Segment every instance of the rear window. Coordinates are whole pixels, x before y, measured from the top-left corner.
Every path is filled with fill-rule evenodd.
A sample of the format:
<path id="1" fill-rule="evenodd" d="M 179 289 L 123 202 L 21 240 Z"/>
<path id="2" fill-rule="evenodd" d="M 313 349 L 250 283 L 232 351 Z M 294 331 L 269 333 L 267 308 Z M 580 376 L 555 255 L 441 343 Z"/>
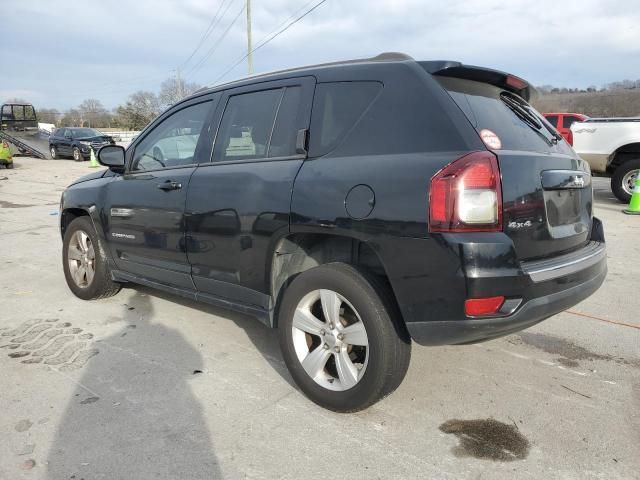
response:
<path id="1" fill-rule="evenodd" d="M 345 136 L 357 122 L 381 90 L 382 84 L 375 82 L 335 82 L 318 84 L 316 88 L 313 105 L 311 124 L 310 156 L 322 156 L 336 148 Z"/>
<path id="2" fill-rule="evenodd" d="M 555 128 L 557 128 L 558 118 L 558 116 L 554 115 L 545 115 L 545 117 L 550 124 Z"/>
<path id="3" fill-rule="evenodd" d="M 573 123 L 578 122 L 581 120 L 579 118 L 575 116 L 566 115 L 564 116 L 563 117 L 563 128 L 568 129 L 570 128 Z"/>
<path id="4" fill-rule="evenodd" d="M 478 132 L 487 129 L 495 133 L 500 139 L 503 150 L 529 151 L 562 153 L 572 155 L 570 147 L 559 136 L 536 110 L 516 95 L 489 84 L 468 80 L 436 76 L 436 78 L 458 105 Z"/>

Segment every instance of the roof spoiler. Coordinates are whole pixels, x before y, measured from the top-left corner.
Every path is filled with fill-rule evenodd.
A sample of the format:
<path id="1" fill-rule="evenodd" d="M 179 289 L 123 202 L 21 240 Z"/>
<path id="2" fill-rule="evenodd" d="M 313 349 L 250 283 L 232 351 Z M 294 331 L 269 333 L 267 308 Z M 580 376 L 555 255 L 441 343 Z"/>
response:
<path id="1" fill-rule="evenodd" d="M 519 95 L 527 101 L 538 93 L 536 89 L 527 82 L 519 77 L 500 71 L 487 68 L 469 65 L 465 65 L 459 62 L 451 61 L 420 61 L 419 64 L 424 70 L 433 75 L 443 76 L 471 80 L 490 84 L 513 92 Z"/>

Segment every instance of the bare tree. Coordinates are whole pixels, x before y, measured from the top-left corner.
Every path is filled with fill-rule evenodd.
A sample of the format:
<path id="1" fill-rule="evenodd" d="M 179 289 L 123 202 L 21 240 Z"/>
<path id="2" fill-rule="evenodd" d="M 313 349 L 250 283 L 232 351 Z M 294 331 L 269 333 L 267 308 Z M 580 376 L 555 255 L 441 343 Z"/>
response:
<path id="1" fill-rule="evenodd" d="M 108 111 L 99 100 L 90 98 L 91 99 L 86 99 L 77 107 L 82 116 L 81 126 L 95 127 L 106 126 L 103 124 L 108 123 L 108 118 L 106 122 L 104 121 L 108 115 Z"/>
<path id="2" fill-rule="evenodd" d="M 60 126 L 66 127 L 69 126 L 82 126 L 82 115 L 80 111 L 76 109 L 71 109 L 66 112 L 63 116 L 60 121 Z"/>
<path id="3" fill-rule="evenodd" d="M 141 129 L 157 116 L 160 111 L 160 103 L 157 96 L 153 92 L 145 91 L 138 91 L 130 95 L 125 105 L 118 107 L 116 111 L 119 118 L 119 122 L 124 126 L 133 130 L 137 130 Z"/>
<path id="4" fill-rule="evenodd" d="M 40 108 L 37 112 L 38 121 L 44 123 L 57 124 L 59 119 L 60 119 L 61 115 L 57 109 L 45 108 Z"/>
<path id="5" fill-rule="evenodd" d="M 162 82 L 159 95 L 158 95 L 160 103 L 163 107 L 168 107 L 174 104 L 183 98 L 197 91 L 201 86 L 195 83 L 190 82 L 186 82 L 183 80 L 178 81 L 176 77 L 171 77 Z"/>

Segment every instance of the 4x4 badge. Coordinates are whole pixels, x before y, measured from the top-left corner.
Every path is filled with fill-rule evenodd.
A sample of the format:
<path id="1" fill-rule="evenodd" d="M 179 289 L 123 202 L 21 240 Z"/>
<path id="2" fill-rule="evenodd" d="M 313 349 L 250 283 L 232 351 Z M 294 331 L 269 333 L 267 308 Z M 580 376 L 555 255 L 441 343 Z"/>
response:
<path id="1" fill-rule="evenodd" d="M 530 227 L 534 224 L 529 220 L 525 222 L 518 222 L 512 221 L 508 223 L 508 228 L 513 229 L 518 229 L 523 228 Z"/>

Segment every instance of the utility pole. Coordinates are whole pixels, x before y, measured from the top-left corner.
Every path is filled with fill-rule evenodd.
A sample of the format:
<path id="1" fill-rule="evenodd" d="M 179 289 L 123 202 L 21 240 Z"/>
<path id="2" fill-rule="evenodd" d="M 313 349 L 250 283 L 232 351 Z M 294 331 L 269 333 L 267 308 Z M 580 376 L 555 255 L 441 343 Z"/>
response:
<path id="1" fill-rule="evenodd" d="M 251 0 L 246 0 L 247 25 L 247 48 L 248 54 L 247 58 L 248 62 L 248 73 L 249 75 L 253 74 L 253 69 L 252 42 L 251 19 Z"/>
<path id="2" fill-rule="evenodd" d="M 184 92 L 183 91 L 181 78 L 180 71 L 180 67 L 178 67 L 176 71 L 177 73 L 177 88 L 178 92 L 177 92 L 181 100 L 184 96 Z"/>

